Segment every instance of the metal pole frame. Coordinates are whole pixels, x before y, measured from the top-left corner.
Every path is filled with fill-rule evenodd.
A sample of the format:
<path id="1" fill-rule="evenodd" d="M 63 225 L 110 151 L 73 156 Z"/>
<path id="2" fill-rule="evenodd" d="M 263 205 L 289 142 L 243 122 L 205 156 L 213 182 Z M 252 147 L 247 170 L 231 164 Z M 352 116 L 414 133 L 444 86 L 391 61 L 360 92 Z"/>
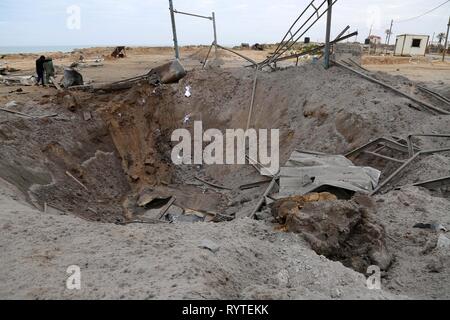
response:
<path id="1" fill-rule="evenodd" d="M 331 47 L 330 41 L 331 33 L 332 12 L 332 0 L 328 0 L 327 22 L 326 32 L 324 60 L 324 65 L 325 69 L 329 69 L 330 67 L 330 57 L 331 51 L 330 53 Z"/>
<path id="2" fill-rule="evenodd" d="M 186 12 L 175 10 L 173 7 L 173 0 L 169 0 L 169 1 L 171 16 L 173 35 L 174 39 L 175 53 L 176 58 L 179 59 L 180 55 L 179 51 L 175 19 L 175 14 L 179 14 L 205 19 L 212 21 L 213 25 L 214 42 L 213 43 L 215 47 L 215 52 L 217 56 L 217 30 L 216 23 L 215 12 L 212 12 L 212 16 L 205 16 Z"/>
<path id="3" fill-rule="evenodd" d="M 169 8 L 171 16 L 172 29 L 173 35 L 174 48 L 175 52 L 175 58 L 178 59 L 180 58 L 177 35 L 176 27 L 175 16 L 173 6 L 173 0 L 169 0 Z"/>

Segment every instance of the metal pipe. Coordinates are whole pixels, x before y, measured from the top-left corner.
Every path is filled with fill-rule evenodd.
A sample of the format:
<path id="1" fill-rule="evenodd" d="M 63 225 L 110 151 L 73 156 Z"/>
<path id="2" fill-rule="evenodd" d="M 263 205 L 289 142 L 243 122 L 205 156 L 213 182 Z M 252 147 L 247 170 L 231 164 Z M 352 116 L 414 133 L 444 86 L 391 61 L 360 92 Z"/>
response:
<path id="1" fill-rule="evenodd" d="M 173 1 L 171 0 L 169 0 L 169 8 L 171 16 L 172 29 L 173 35 L 174 48 L 175 52 L 175 58 L 178 59 L 180 58 L 177 35 L 176 27 L 175 16 L 173 6 Z"/>
<path id="2" fill-rule="evenodd" d="M 313 18 L 314 14 L 312 14 L 297 30 L 295 33 L 291 35 L 290 39 L 286 41 L 286 43 L 287 49 L 286 49 L 280 54 L 279 55 L 279 50 L 272 55 L 272 57 L 270 57 L 264 61 L 264 65 L 272 63 L 271 61 L 273 58 L 277 58 L 282 54 L 285 52 L 302 37 L 302 35 L 295 40 L 294 43 L 289 46 L 289 42 L 293 40 L 295 36 L 299 33 L 308 22 Z M 327 0 L 324 0 L 317 10 L 315 7 L 316 12 L 325 4 Z M 319 16 L 313 23 L 313 26 L 320 18 Z M 284 46 L 284 44 L 283 43 L 283 46 L 279 49 L 282 50 Z"/>
<path id="3" fill-rule="evenodd" d="M 291 26 L 286 34 L 278 45 L 274 52 L 277 52 L 280 48 L 281 44 L 282 45 L 289 34 L 291 35 L 291 40 L 293 37 L 292 30 L 297 23 L 306 12 L 309 8 L 314 2 L 314 0 L 312 0 L 310 3 L 298 17 Z"/>
<path id="4" fill-rule="evenodd" d="M 418 89 L 426 93 L 427 93 L 433 97 L 448 105 L 450 105 L 450 100 L 444 96 L 427 88 L 421 86 L 417 86 Z"/>
<path id="5" fill-rule="evenodd" d="M 413 138 L 416 137 L 426 137 L 445 138 L 450 138 L 450 134 L 411 134 L 407 137 L 407 141 L 409 153 L 410 157 L 414 155 L 414 149 Z"/>
<path id="6" fill-rule="evenodd" d="M 287 60 L 289 59 L 296 58 L 318 51 L 323 50 L 324 46 L 324 45 L 318 47 L 310 49 L 301 53 L 295 54 L 289 56 L 278 58 L 272 61 L 275 63 L 281 61 Z M 354 33 L 347 35 L 341 38 L 335 40 L 330 43 L 333 44 L 334 44 L 342 41 L 352 37 L 358 34 L 358 32 L 354 32 Z"/>
<path id="7" fill-rule="evenodd" d="M 332 11 L 332 0 L 328 0 L 327 22 L 326 31 L 325 44 L 324 63 L 325 69 L 329 69 L 330 65 L 330 57 L 331 51 L 330 53 L 331 48 L 330 39 L 331 35 L 331 31 Z"/>
<path id="8" fill-rule="evenodd" d="M 350 28 L 349 24 L 335 39 L 336 40 L 342 37 Z"/>
<path id="9" fill-rule="evenodd" d="M 283 54 L 294 46 L 303 36 L 307 32 L 314 26 L 317 21 L 328 11 L 328 7 L 322 14 L 320 14 L 316 20 L 293 42 L 286 48 L 277 54 L 276 58 L 280 57 Z M 271 63 L 270 59 L 269 62 L 265 63 L 264 66 Z M 333 5 L 339 0 L 333 0 L 335 1 L 331 4 Z M 310 20 L 309 18 L 307 22 Z M 300 31 L 299 29 L 298 33 Z M 325 1 L 324 2 L 325 4 Z"/>
<path id="10" fill-rule="evenodd" d="M 397 93 L 403 96 L 408 98 L 413 101 L 425 107 L 431 111 L 437 112 L 438 114 L 449 115 L 450 115 L 450 112 L 447 111 L 434 106 L 415 98 L 410 95 L 403 92 L 385 83 L 367 75 L 360 72 L 341 63 L 336 61 L 333 61 L 333 63 L 357 74 L 369 81 L 376 83 Z"/>
<path id="11" fill-rule="evenodd" d="M 254 65 L 256 66 L 259 64 L 253 60 L 235 51 L 228 48 L 222 46 L 218 44 L 216 44 L 217 47 L 230 52 L 235 54 L 248 61 Z"/>
<path id="12" fill-rule="evenodd" d="M 258 66 L 255 71 L 253 86 L 252 91 L 251 102 L 248 116 L 246 130 L 248 131 L 250 127 L 251 119 L 252 116 L 254 103 L 255 97 L 256 92 L 257 80 L 259 70 Z"/>
<path id="13" fill-rule="evenodd" d="M 216 21 L 215 12 L 212 12 L 213 32 L 214 30 L 214 40 L 215 52 L 217 58 L 217 42 L 218 44 L 217 38 L 217 34 Z"/>
<path id="14" fill-rule="evenodd" d="M 172 11 L 175 13 L 185 15 L 196 17 L 202 18 L 210 20 L 214 19 L 213 18 L 208 16 L 204 16 L 196 14 L 189 13 L 175 10 Z"/>
<path id="15" fill-rule="evenodd" d="M 364 150 L 374 145 L 379 145 L 377 144 L 385 143 L 387 148 L 388 147 L 397 151 L 408 153 L 408 147 L 404 145 L 397 142 L 393 140 L 388 139 L 384 137 L 380 137 L 356 149 L 345 154 L 345 157 L 351 157 L 362 152 Z"/>
<path id="16" fill-rule="evenodd" d="M 261 207 L 264 203 L 266 198 L 275 186 L 277 178 L 278 177 L 274 177 L 270 183 L 270 184 L 258 202 L 256 206 L 253 210 L 249 215 L 248 217 L 251 219 L 256 215 L 256 213 Z"/>
<path id="17" fill-rule="evenodd" d="M 210 53 L 214 44 L 215 43 L 212 43 L 209 48 L 208 52 L 203 64 L 202 69 L 204 69 L 208 60 Z"/>
<path id="18" fill-rule="evenodd" d="M 378 193 L 382 188 L 390 182 L 398 175 L 408 166 L 418 158 L 423 155 L 439 153 L 446 152 L 450 152 L 450 148 L 447 148 L 443 149 L 438 149 L 421 151 L 417 153 L 412 157 L 408 160 L 399 168 L 380 184 L 378 186 L 370 195 L 374 195 Z"/>
<path id="19" fill-rule="evenodd" d="M 437 188 L 446 186 L 450 186 L 450 176 L 446 176 L 438 179 L 429 180 L 427 181 L 414 184 L 413 186 L 418 186 L 428 188 Z"/>
<path id="20" fill-rule="evenodd" d="M 394 158 L 383 155 L 375 152 L 365 151 L 364 152 L 364 153 L 377 157 L 387 160 L 403 164 L 405 161 L 406 160 L 401 160 Z"/>

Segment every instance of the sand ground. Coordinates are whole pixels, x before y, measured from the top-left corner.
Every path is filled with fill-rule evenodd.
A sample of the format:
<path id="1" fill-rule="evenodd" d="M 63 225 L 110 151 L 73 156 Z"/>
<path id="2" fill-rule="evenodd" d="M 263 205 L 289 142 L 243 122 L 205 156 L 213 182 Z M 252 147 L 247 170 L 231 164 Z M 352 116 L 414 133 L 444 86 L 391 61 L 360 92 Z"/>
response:
<path id="1" fill-rule="evenodd" d="M 30 87 L 22 86 L 23 92 L 14 91 L 19 87 L 0 86 L 0 106 L 15 100 L 19 111 L 32 114 L 59 113 L 55 119 L 27 119 L 4 113 L 0 113 L 0 174 L 0 254 L 0 298 L 51 299 L 397 299 L 409 298 L 438 299 L 450 298 L 449 249 L 424 251 L 437 235 L 432 230 L 413 229 L 413 224 L 437 221 L 448 228 L 450 204 L 448 196 L 409 186 L 377 196 L 378 213 L 374 219 L 386 228 L 388 245 L 395 258 L 391 269 L 383 275 L 382 290 L 368 290 L 365 276 L 315 253 L 300 235 L 283 232 L 267 218 L 257 221 L 244 218 L 222 223 L 145 224 L 115 225 L 105 218 L 110 213 L 104 204 L 105 199 L 118 206 L 118 196 L 130 191 L 121 184 L 127 184 L 134 191 L 138 184 L 131 180 L 133 165 L 122 168 L 124 158 L 147 160 L 140 152 L 145 149 L 157 150 L 163 155 L 153 155 L 152 162 L 163 162 L 165 139 L 155 133 L 170 129 L 173 124 L 164 122 L 169 118 L 179 122 L 189 113 L 193 120 L 203 120 L 208 127 L 238 127 L 246 121 L 253 79 L 252 70 L 240 68 L 248 63 L 222 51 L 214 63 L 222 68 L 200 69 L 208 48 L 183 48 L 182 61 L 189 73 L 179 84 L 164 86 L 159 93 L 152 87 L 142 85 L 125 92 L 95 96 L 85 93 L 78 93 L 79 108 L 73 112 L 67 109 L 54 88 Z M 338 68 L 327 70 L 308 63 L 297 68 L 262 73 L 256 94 L 253 126 L 261 128 L 282 128 L 283 160 L 297 147 L 330 153 L 344 153 L 378 136 L 387 135 L 405 136 L 411 132 L 448 132 L 449 116 L 432 114 L 419 110 L 408 100 Z M 194 184 L 197 173 L 208 176 L 233 189 L 218 196 L 219 191 L 195 186 L 200 192 L 188 195 L 208 205 L 218 197 L 215 205 L 225 212 L 240 217 L 253 208 L 264 187 L 246 192 L 238 191 L 239 184 L 262 179 L 250 165 L 245 168 L 206 166 L 177 169 L 172 179 L 179 184 Z M 403 62 L 391 65 L 373 63 L 364 65 L 386 81 L 423 99 L 430 99 L 413 88 L 418 82 L 447 91 L 450 87 L 450 65 L 426 62 Z M 170 48 L 134 48 L 125 59 L 105 59 L 102 67 L 80 69 L 86 80 L 101 83 L 115 81 L 147 73 L 152 68 L 170 60 L 173 53 Z M 398 186 L 450 174 L 448 155 L 438 155 L 424 159 L 405 173 Z M 96 48 L 72 54 L 51 53 L 56 66 L 68 66 L 82 55 L 87 59 L 105 56 L 112 50 Z M 33 73 L 35 55 L 14 55 L 3 58 L 24 75 Z M 66 290 L 67 268 L 72 265 L 80 266 L 82 274 L 82 289 L 73 291 Z M 87 193 L 65 175 L 63 170 L 75 168 L 82 171 L 79 177 L 92 191 Z M 64 210 L 41 210 L 42 201 L 53 201 L 65 199 Z M 88 213 L 75 214 L 95 205 L 95 210 L 106 210 L 98 221 Z M 442 146 L 443 141 L 422 139 L 417 143 L 425 148 Z M 263 60 L 268 52 L 244 50 L 245 54 L 256 60 Z M 370 165 L 392 173 L 393 165 L 371 160 Z M 162 171 L 141 173 L 148 178 L 166 176 Z M 27 195 L 28 190 L 34 191 L 38 205 L 33 206 Z M 193 85 L 193 95 L 188 100 L 184 94 L 186 85 Z M 142 135 L 153 138 L 127 144 L 129 137 L 140 139 Z M 83 118 L 84 111 L 92 112 L 93 120 L 87 123 Z M 209 250 L 201 247 L 204 240 L 214 243 Z M 178 190 L 181 196 L 191 188 Z"/>

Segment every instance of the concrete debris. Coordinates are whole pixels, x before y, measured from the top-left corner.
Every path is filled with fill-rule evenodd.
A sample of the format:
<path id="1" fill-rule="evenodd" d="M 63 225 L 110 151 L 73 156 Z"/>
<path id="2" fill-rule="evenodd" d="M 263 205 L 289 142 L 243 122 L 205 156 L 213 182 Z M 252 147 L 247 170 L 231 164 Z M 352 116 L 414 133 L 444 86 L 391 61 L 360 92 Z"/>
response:
<path id="1" fill-rule="evenodd" d="M 33 85 L 37 83 L 36 82 L 36 78 L 33 76 L 4 76 L 0 75 L 0 84 L 11 85 L 34 86 Z"/>
<path id="2" fill-rule="evenodd" d="M 209 250 L 214 253 L 218 252 L 220 248 L 220 246 L 214 242 L 208 239 L 203 239 L 199 245 L 200 248 Z"/>
<path id="3" fill-rule="evenodd" d="M 381 172 L 373 168 L 367 167 L 357 167 L 349 160 L 342 156 L 313 154 L 294 151 L 285 166 L 280 169 L 280 194 L 276 197 L 284 197 L 294 195 L 305 195 L 312 192 L 320 192 L 330 190 L 336 190 L 334 192 L 343 194 L 339 190 L 352 194 L 356 192 L 370 193 L 378 184 Z"/>

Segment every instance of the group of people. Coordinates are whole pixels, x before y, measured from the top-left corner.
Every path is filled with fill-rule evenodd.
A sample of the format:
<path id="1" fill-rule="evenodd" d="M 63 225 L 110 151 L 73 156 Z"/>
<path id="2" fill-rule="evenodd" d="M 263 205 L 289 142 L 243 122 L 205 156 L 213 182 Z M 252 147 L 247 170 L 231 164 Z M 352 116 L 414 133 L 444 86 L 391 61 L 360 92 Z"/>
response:
<path id="1" fill-rule="evenodd" d="M 37 85 L 41 84 L 44 86 L 49 84 L 51 79 L 54 75 L 55 72 L 52 59 L 50 58 L 46 58 L 45 56 L 41 56 L 40 58 L 36 60 Z"/>

